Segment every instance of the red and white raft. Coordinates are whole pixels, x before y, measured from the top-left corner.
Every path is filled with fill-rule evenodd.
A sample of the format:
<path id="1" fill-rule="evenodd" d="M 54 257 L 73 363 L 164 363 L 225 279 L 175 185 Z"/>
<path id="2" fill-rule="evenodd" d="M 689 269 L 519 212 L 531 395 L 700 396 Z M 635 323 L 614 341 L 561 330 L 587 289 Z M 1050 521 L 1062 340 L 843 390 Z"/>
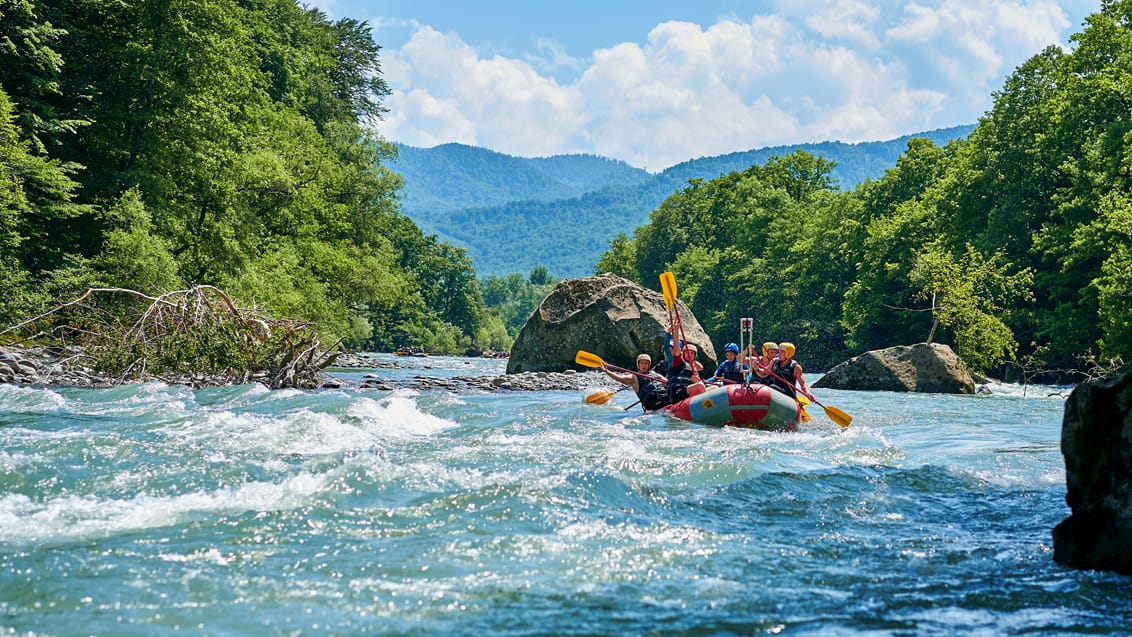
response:
<path id="1" fill-rule="evenodd" d="M 678 418 L 701 424 L 717 426 L 733 426 L 773 431 L 794 431 L 802 418 L 801 406 L 792 398 L 763 384 L 726 384 L 666 407 L 667 412 Z"/>

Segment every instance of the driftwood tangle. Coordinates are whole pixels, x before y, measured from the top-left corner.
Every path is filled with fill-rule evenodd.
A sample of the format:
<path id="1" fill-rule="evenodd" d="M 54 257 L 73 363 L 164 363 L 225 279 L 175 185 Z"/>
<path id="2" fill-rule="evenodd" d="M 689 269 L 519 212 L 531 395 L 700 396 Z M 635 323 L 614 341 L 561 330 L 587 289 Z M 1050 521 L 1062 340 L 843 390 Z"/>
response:
<path id="1" fill-rule="evenodd" d="M 333 362 L 338 352 L 324 350 L 314 324 L 270 318 L 254 308 L 239 308 L 224 291 L 209 285 L 195 285 L 187 289 L 168 292 L 155 296 L 124 288 L 91 288 L 75 299 L 0 332 L 0 336 L 22 335 L 29 341 L 54 343 L 64 347 L 80 345 L 84 361 L 121 383 L 152 379 L 194 386 L 260 382 L 272 388 L 294 387 L 311 388 L 320 386 L 322 369 Z"/>

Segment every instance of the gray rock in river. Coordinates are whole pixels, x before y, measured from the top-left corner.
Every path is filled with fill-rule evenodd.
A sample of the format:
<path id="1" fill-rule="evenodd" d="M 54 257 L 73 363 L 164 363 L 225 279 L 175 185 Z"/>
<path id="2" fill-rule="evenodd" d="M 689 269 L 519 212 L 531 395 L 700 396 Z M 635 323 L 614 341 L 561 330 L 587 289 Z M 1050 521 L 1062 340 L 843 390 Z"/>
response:
<path id="1" fill-rule="evenodd" d="M 1067 501 L 1072 514 L 1053 529 L 1054 561 L 1078 568 L 1108 570 L 1132 575 L 1132 375 L 1125 374 L 1115 378 L 1082 383 L 1073 390 L 1066 402 L 1061 435 L 1061 448 L 1066 467 Z"/>
<path id="2" fill-rule="evenodd" d="M 816 388 L 932 393 L 971 394 L 975 392 L 975 385 L 966 367 L 949 346 L 935 343 L 921 343 L 910 346 L 901 346 L 866 352 L 836 366 L 811 385 Z"/>
<path id="3" fill-rule="evenodd" d="M 642 352 L 650 354 L 656 362 L 663 353 L 666 331 L 669 327 L 669 314 L 661 294 L 620 277 L 608 273 L 595 277 L 563 280 L 540 304 L 524 325 L 512 347 L 507 368 L 507 374 L 536 371 L 585 370 L 574 361 L 578 350 L 590 352 L 615 365 L 632 369 L 637 355 Z M 684 333 L 688 341 L 698 346 L 700 362 L 710 371 L 716 367 L 716 354 L 709 338 L 688 307 L 677 298 L 676 306 L 683 323 Z"/>

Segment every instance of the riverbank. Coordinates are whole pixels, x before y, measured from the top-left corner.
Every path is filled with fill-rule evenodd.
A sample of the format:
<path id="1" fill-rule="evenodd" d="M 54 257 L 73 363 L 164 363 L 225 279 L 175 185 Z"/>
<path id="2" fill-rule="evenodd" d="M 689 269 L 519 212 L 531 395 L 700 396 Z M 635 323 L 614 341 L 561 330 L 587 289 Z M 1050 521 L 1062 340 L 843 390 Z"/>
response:
<path id="1" fill-rule="evenodd" d="M 421 390 L 438 389 L 455 391 L 468 390 L 499 391 L 549 391 L 572 390 L 610 386 L 609 378 L 597 371 L 578 372 L 571 370 L 560 372 L 529 372 L 478 376 L 460 375 L 445 377 L 420 374 L 407 379 L 392 379 L 380 374 L 368 374 L 359 382 L 337 377 L 334 372 L 339 369 L 353 370 L 406 368 L 418 370 L 421 366 L 420 359 L 416 359 L 413 364 L 402 367 L 395 362 L 391 363 L 365 354 L 346 353 L 339 355 L 331 367 L 323 372 L 327 379 L 323 384 L 324 388 L 346 388 L 355 387 L 363 389 L 391 390 L 401 388 Z"/>
<path id="2" fill-rule="evenodd" d="M 322 389 L 352 388 L 390 391 L 399 388 L 422 390 L 437 389 L 456 391 L 476 390 L 489 391 L 539 391 L 576 390 L 610 385 L 608 378 L 596 371 L 578 372 L 530 372 L 481 376 L 463 375 L 443 377 L 420 374 L 409 378 L 389 378 L 377 373 L 367 374 L 360 380 L 340 377 L 335 370 L 366 370 L 401 369 L 401 365 L 361 353 L 342 353 L 337 356 L 332 365 L 323 371 Z M 153 380 L 196 388 L 236 385 L 227 376 L 196 373 L 175 375 L 163 374 L 128 381 L 102 373 L 93 368 L 93 360 L 78 347 L 23 347 L 1 346 L 0 351 L 0 383 L 42 387 L 108 388 Z M 410 368 L 420 368 L 418 358 Z M 261 380 L 253 376 L 252 383 Z"/>

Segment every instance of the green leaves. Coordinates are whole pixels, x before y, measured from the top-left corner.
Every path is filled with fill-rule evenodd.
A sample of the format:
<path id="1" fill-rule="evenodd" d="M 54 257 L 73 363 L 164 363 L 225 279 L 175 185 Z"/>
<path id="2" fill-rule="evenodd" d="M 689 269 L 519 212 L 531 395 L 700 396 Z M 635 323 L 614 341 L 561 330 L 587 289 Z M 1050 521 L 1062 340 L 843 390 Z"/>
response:
<path id="1" fill-rule="evenodd" d="M 70 136 L 65 121 L 19 128 L 7 99 L 0 99 L 0 186 L 0 233 L 0 304 L 16 305 L 16 289 L 47 281 L 63 287 L 89 280 L 154 292 L 187 283 L 220 284 L 271 312 L 318 322 L 329 338 L 346 338 L 350 345 L 379 344 L 369 327 L 395 335 L 398 320 L 450 343 L 474 337 L 483 310 L 473 269 L 463 251 L 429 238 L 397 211 L 401 180 L 385 166 L 395 154 L 392 144 L 373 138 L 364 126 L 385 111 L 381 101 L 388 91 L 380 74 L 378 49 L 366 24 L 353 20 L 330 21 L 321 11 L 305 9 L 292 0 L 169 0 L 37 2 L 6 2 L 0 26 L 0 50 L 0 88 L 16 90 L 42 120 L 54 108 L 89 124 L 81 137 Z M 31 141 L 38 134 L 56 158 L 38 155 Z"/>
<path id="2" fill-rule="evenodd" d="M 1032 299 L 1029 287 L 1033 279 L 1031 270 L 1026 269 L 1011 274 L 1013 267 L 1004 261 L 1004 253 L 1000 251 L 985 257 L 968 244 L 963 255 L 957 259 L 943 248 L 940 242 L 933 242 L 917 253 L 908 281 L 917 288 L 916 299 L 930 302 L 931 314 L 939 326 L 954 329 L 958 352 L 975 370 L 983 371 L 1012 359 L 1016 350 L 1014 334 L 1004 321 L 1007 309 L 1018 302 Z"/>

